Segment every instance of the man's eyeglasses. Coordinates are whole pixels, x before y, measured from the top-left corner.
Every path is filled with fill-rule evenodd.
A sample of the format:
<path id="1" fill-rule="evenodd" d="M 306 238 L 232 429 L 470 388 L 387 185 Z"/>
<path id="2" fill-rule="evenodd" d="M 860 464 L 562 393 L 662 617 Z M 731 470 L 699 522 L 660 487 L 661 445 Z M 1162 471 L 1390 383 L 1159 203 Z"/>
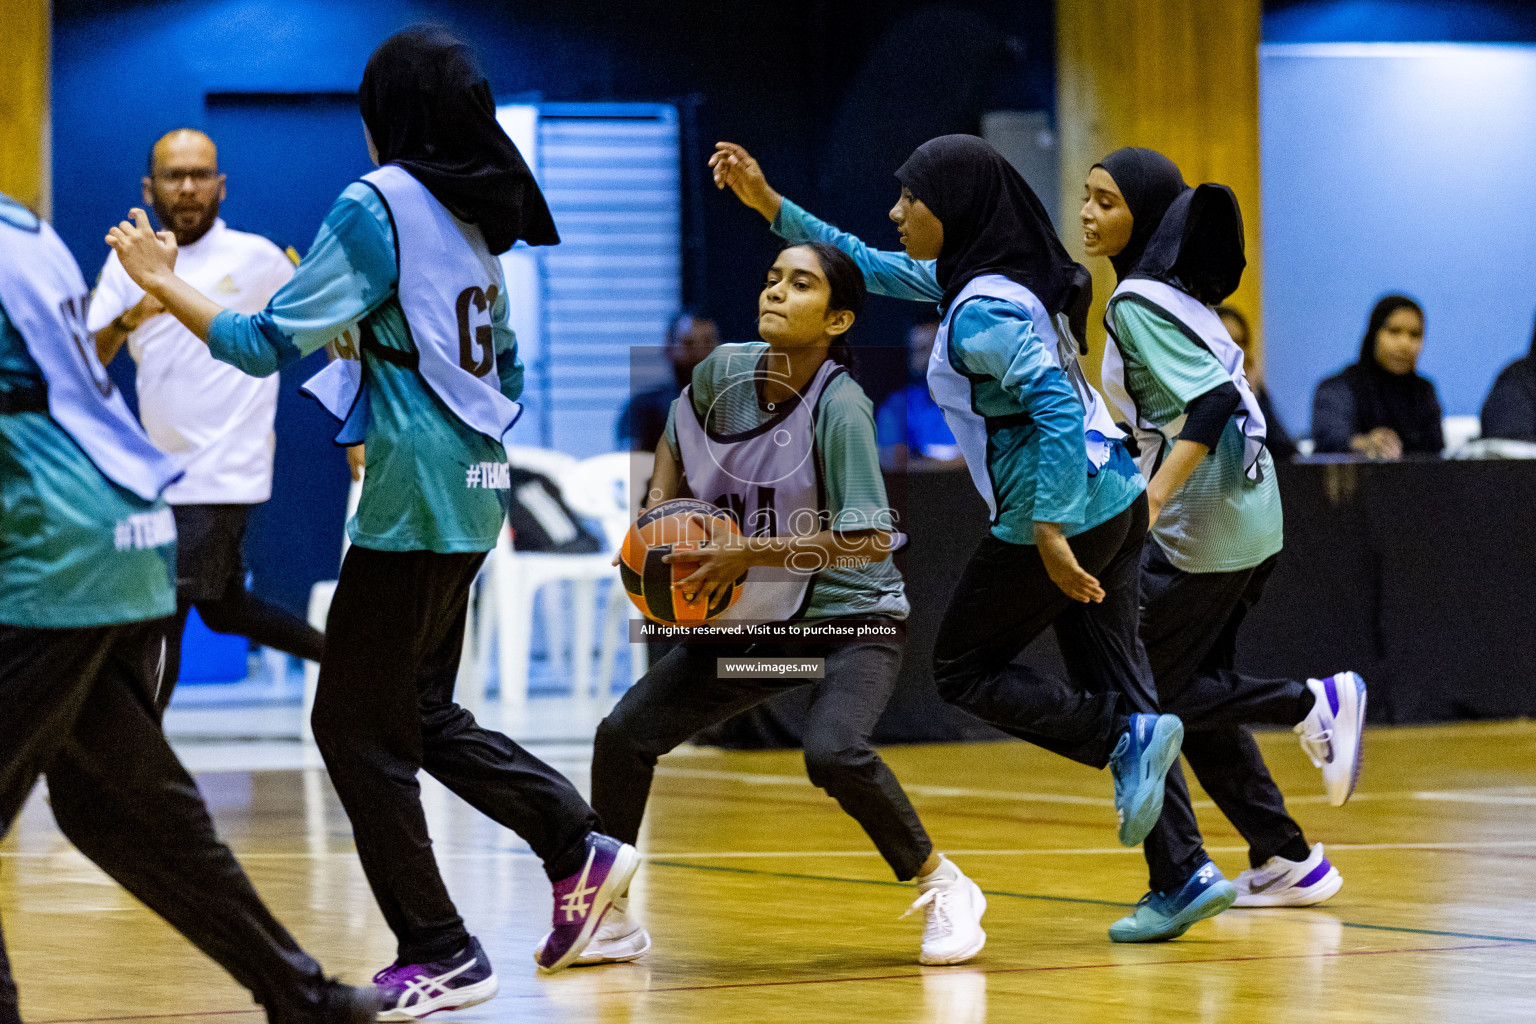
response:
<path id="1" fill-rule="evenodd" d="M 203 168 L 201 169 L 189 169 L 184 171 L 170 170 L 156 171 L 153 177 L 156 182 L 163 185 L 177 185 L 190 178 L 194 184 L 200 186 L 210 184 L 218 178 L 219 174 L 217 170 Z"/>

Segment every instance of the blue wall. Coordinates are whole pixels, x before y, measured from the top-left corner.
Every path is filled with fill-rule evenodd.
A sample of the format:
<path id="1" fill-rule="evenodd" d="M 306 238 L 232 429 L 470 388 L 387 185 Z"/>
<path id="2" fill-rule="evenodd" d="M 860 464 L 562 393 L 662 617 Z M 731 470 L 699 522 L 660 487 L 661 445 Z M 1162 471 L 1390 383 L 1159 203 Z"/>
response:
<path id="1" fill-rule="evenodd" d="M 1356 356 L 1370 306 L 1383 292 L 1403 290 L 1425 302 L 1429 335 L 1420 369 L 1435 380 L 1448 414 L 1476 414 L 1499 368 L 1529 349 L 1536 297 L 1527 269 L 1536 263 L 1536 220 L 1529 203 L 1499 200 L 1509 181 L 1524 195 L 1536 157 L 1536 49 L 1521 47 L 1340 50 L 1338 44 L 1536 44 L 1536 3 L 1357 0 L 1271 3 L 1262 22 L 1266 48 L 1260 64 L 1267 378 L 1283 419 L 1297 433 L 1308 432 L 1313 386 Z"/>
<path id="2" fill-rule="evenodd" d="M 684 300 L 717 316 L 729 341 L 750 336 L 758 284 L 776 246 L 758 217 L 704 185 L 701 153 L 722 137 L 745 143 L 760 157 L 780 189 L 848 227 L 894 247 L 896 235 L 883 216 L 895 194 L 891 173 L 913 146 L 938 133 L 974 130 L 986 109 L 1054 108 L 1053 14 L 1049 0 L 823 0 L 813 3 L 619 0 L 598 4 L 568 0 L 469 3 L 458 0 L 184 0 L 106 5 L 92 0 L 56 0 L 54 7 L 53 130 L 55 224 L 90 279 L 108 254 L 101 236 L 138 198 L 146 150 L 163 131 L 182 126 L 275 133 L 273 144 L 297 149 L 289 161 L 242 160 L 245 168 L 286 163 L 286 173 L 251 170 L 229 182 L 228 222 L 305 251 L 323 210 L 361 153 L 346 114 L 332 111 L 337 130 L 318 144 L 299 146 L 294 141 L 320 123 L 308 116 L 281 130 L 282 110 L 234 111 L 205 99 L 211 93 L 286 92 L 332 93 L 355 90 L 369 52 L 392 31 L 426 19 L 446 24 L 475 46 L 497 96 L 563 101 L 656 101 L 677 103 L 685 113 L 684 136 L 696 159 L 685 170 Z M 253 519 L 250 552 L 257 590 L 301 611 L 311 581 L 334 576 L 340 540 L 345 468 L 323 417 L 292 392 L 305 367 L 286 371 L 279 413 L 276 498 Z M 876 301 L 856 331 L 856 343 L 900 346 L 916 307 Z M 901 384 L 904 367 L 880 365 L 861 370 L 876 396 Z M 113 372 L 131 396 L 132 367 L 123 358 Z M 225 142 L 230 159 L 254 146 L 244 138 Z"/>
<path id="3" fill-rule="evenodd" d="M 1525 200 L 1536 163 L 1536 47 L 1476 44 L 1325 46 L 1266 46 L 1261 58 L 1261 108 L 1267 380 L 1285 423 L 1302 430 L 1309 421 L 1312 386 L 1356 357 L 1370 308 L 1386 292 L 1404 292 L 1418 299 L 1426 310 L 1427 335 L 1419 370 L 1435 381 L 1447 415 L 1476 414 L 1499 369 L 1528 350 L 1536 292 L 1529 273 L 1536 264 L 1536 206 Z"/>
<path id="4" fill-rule="evenodd" d="M 1364 42 L 1536 42 L 1536 5 L 1526 0 L 1298 0 L 1270 0 L 1264 5 L 1263 36 L 1266 43 Z"/>

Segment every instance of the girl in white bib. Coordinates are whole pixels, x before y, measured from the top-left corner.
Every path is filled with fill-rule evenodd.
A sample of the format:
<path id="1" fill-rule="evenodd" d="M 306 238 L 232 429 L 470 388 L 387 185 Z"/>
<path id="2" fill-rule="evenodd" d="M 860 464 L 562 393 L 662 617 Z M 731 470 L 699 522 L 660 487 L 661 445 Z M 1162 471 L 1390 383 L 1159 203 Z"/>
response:
<path id="1" fill-rule="evenodd" d="M 908 610 L 901 579 L 888 554 L 899 540 L 881 476 L 871 403 L 846 369 L 852 357 L 845 334 L 864 304 L 865 288 L 859 269 L 832 246 L 813 244 L 787 247 L 778 255 L 759 297 L 759 343 L 721 346 L 694 370 L 692 383 L 674 404 L 663 444 L 659 444 L 650 504 L 687 494 L 730 510 L 741 524 L 740 536 L 712 519 L 714 539 L 702 552 L 666 557 L 701 563 L 681 584 L 707 599 L 746 575 L 744 594 L 720 621 L 839 628 L 846 634 L 825 639 L 682 643 L 662 658 L 624 697 L 597 730 L 592 771 L 593 804 L 612 835 L 631 843 L 637 840 L 657 759 L 700 730 L 806 682 L 814 688 L 803 740 L 808 775 L 863 826 L 899 880 L 916 880 L 926 923 L 919 959 L 924 964 L 957 964 L 977 956 L 987 938 L 979 923 L 986 899 L 958 867 L 937 853 L 895 776 L 870 744 L 870 737 L 894 690 L 903 652 L 897 631 Z M 727 677 L 716 667 L 719 658 L 820 659 L 824 678 Z M 625 959 L 649 943 L 638 924 L 612 912 L 587 954 L 590 959 Z"/>

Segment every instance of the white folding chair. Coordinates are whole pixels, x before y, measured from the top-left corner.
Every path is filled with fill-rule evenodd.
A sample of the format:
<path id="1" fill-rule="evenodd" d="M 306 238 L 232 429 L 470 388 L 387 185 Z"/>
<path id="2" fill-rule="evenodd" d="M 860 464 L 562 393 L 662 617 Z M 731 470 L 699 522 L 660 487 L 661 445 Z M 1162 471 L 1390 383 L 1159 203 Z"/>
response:
<path id="1" fill-rule="evenodd" d="M 584 460 L 573 472 L 572 488 L 590 497 L 589 514 L 602 523 L 612 553 L 619 550 L 630 526 L 638 515 L 645 488 L 654 470 L 655 454 L 647 452 L 614 452 Z M 634 608 L 614 572 L 611 576 L 605 604 L 597 667 L 592 680 L 595 695 L 605 695 L 611 690 L 613 670 L 620 645 L 628 642 L 627 622 L 634 616 Z M 638 681 L 648 668 L 645 644 L 636 644 L 629 647 L 631 683 Z"/>
<path id="2" fill-rule="evenodd" d="M 575 697 L 588 699 L 597 685 L 610 684 L 617 642 L 606 627 L 599 671 L 594 681 L 592 667 L 598 582 L 618 578 L 611 559 L 630 522 L 631 453 L 612 453 L 581 461 L 540 450 L 508 449 L 509 463 L 542 472 L 554 479 L 567 505 L 577 514 L 595 519 L 602 525 L 606 551 L 590 554 L 552 554 L 514 551 L 509 537 L 503 534 L 493 555 L 497 629 L 498 672 L 504 721 L 513 725 L 521 721 L 527 698 L 534 596 L 549 583 L 569 584 L 570 604 L 557 612 L 547 603 L 551 653 L 559 647 L 554 627 L 568 617 L 570 626 L 569 671 Z"/>

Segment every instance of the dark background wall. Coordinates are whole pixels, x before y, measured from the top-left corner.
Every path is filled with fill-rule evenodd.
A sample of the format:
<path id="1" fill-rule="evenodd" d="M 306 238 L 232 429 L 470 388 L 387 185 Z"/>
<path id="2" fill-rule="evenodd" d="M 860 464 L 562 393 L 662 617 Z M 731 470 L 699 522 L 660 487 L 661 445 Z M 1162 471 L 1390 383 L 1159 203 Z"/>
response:
<path id="1" fill-rule="evenodd" d="M 232 175 L 224 213 L 231 226 L 262 233 L 303 253 L 335 193 L 368 167 L 351 94 L 373 47 L 398 28 L 426 20 L 448 25 L 476 48 L 498 99 L 677 102 L 685 128 L 684 302 L 716 315 L 730 341 L 751 336 L 755 291 L 776 244 L 757 216 L 708 186 L 702 160 L 717 138 L 743 142 L 761 159 L 777 187 L 815 211 L 883 245 L 897 241 L 884 215 L 895 195 L 891 173 L 917 143 L 940 133 L 976 130 L 982 110 L 1053 108 L 1053 14 L 1049 0 L 767 2 L 454 2 L 450 0 L 194 0 L 109 4 L 59 0 L 54 5 L 53 138 L 56 227 L 91 279 L 105 258 L 104 231 L 137 202 L 147 147 L 167 129 L 192 125 L 214 134 Z M 249 553 L 258 591 L 301 610 L 311 581 L 335 575 L 346 479 L 329 421 L 295 391 L 313 365 L 286 370 L 279 413 L 276 495 L 253 522 Z M 883 301 L 872 307 L 856 334 L 862 345 L 900 345 L 917 308 Z M 866 366 L 866 383 L 877 396 L 900 385 L 903 367 Z M 131 395 L 132 367 L 125 357 L 113 369 Z"/>

